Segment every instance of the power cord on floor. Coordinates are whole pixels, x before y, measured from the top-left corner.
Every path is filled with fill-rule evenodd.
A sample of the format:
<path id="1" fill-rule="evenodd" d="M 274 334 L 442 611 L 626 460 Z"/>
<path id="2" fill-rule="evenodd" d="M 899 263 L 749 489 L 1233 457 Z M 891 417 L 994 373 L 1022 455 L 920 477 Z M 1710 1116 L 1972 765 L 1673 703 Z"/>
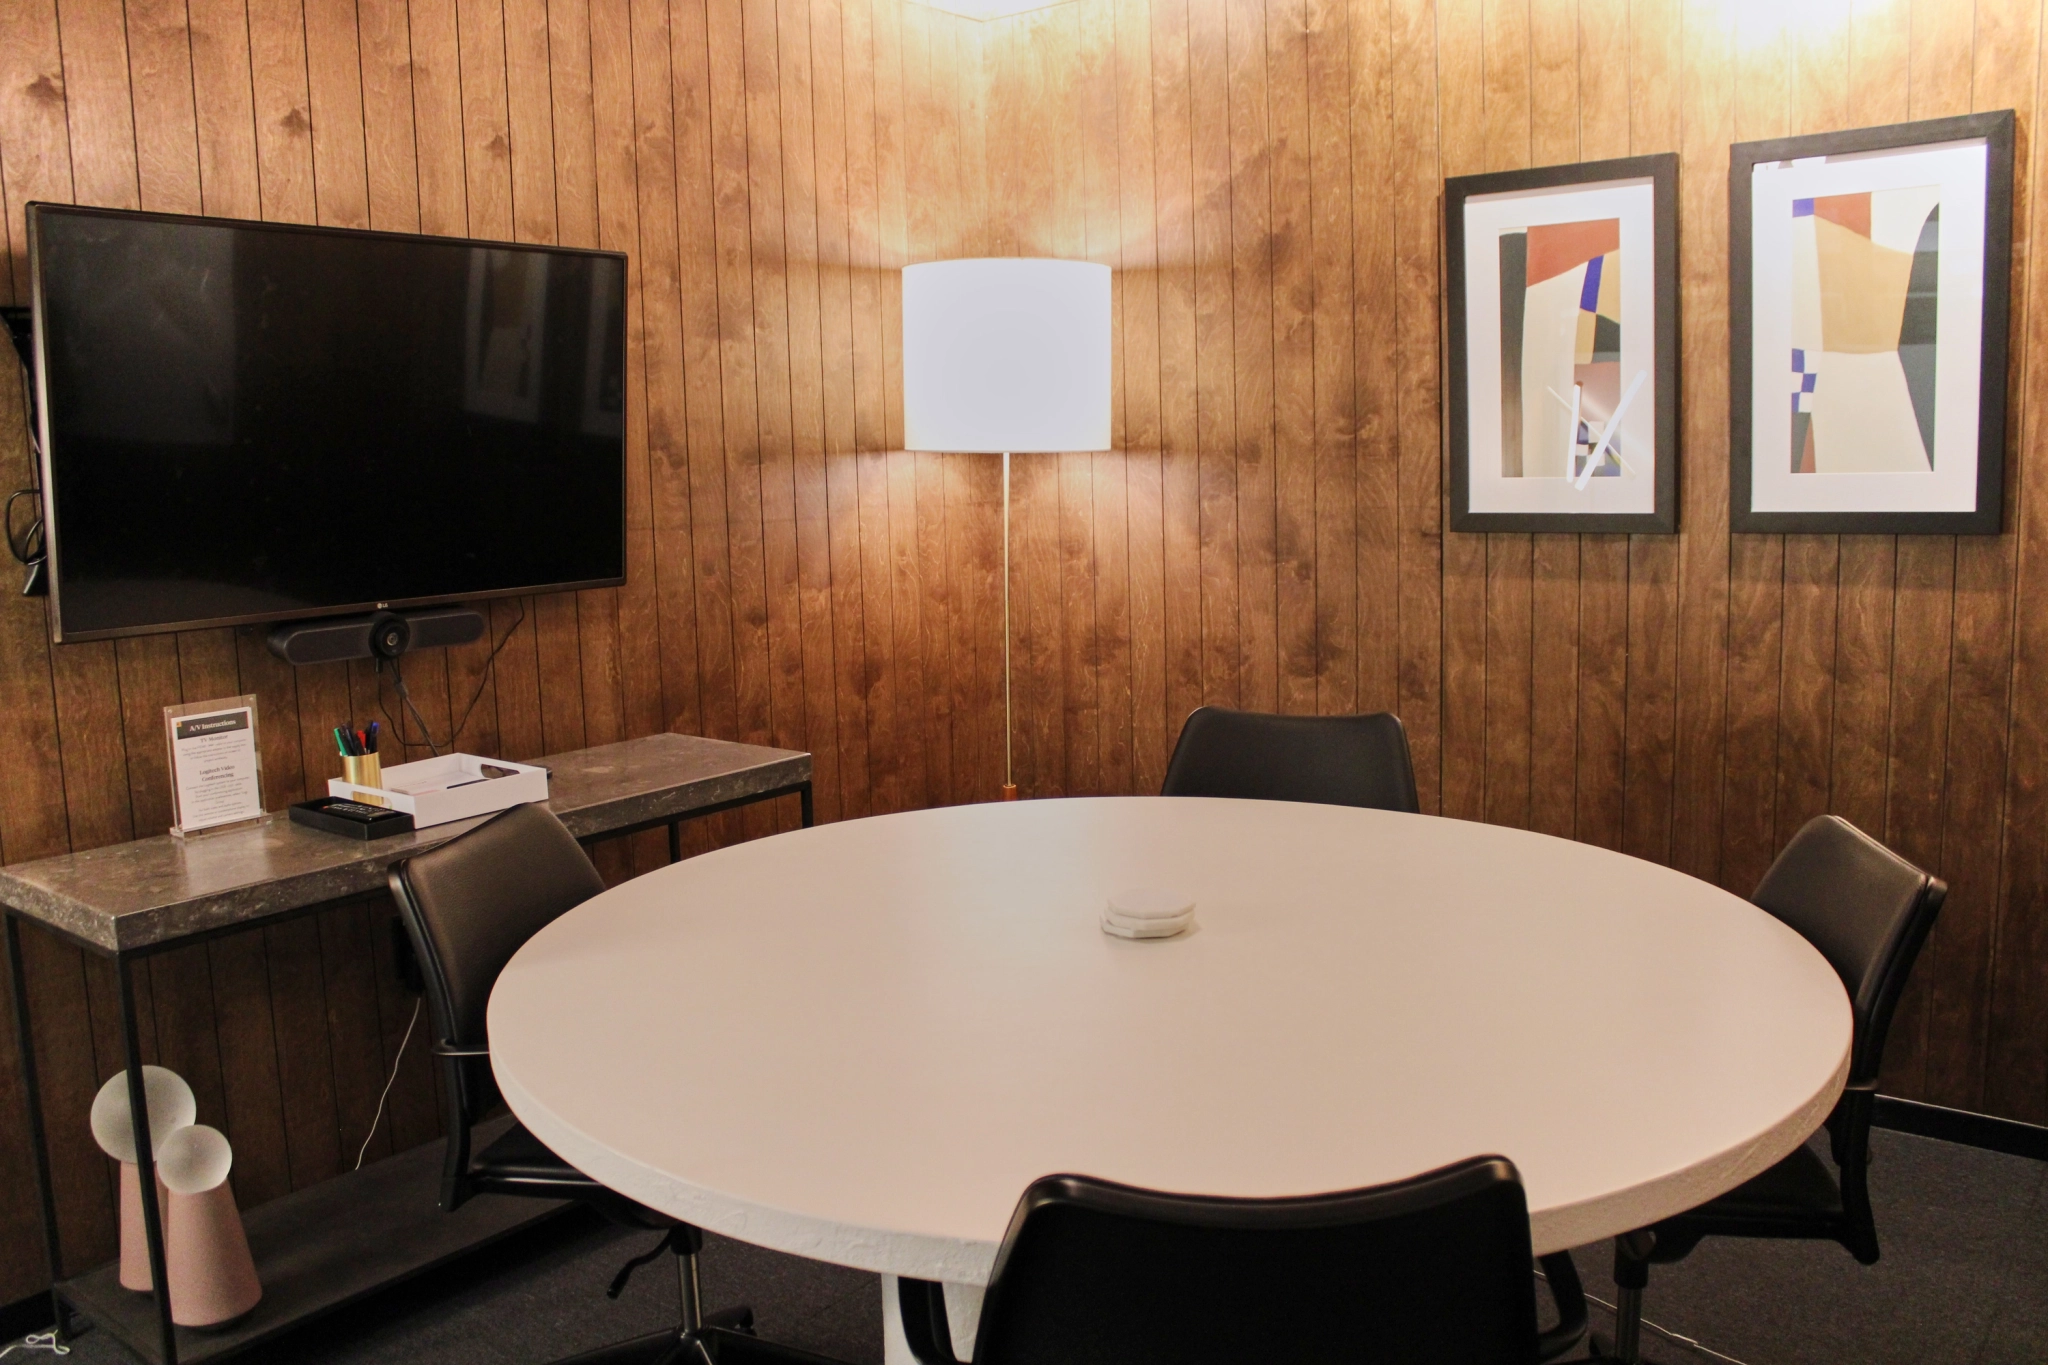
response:
<path id="1" fill-rule="evenodd" d="M 69 1355 L 72 1348 L 59 1340 L 57 1332 L 31 1333 L 19 1341 L 0 1349 L 0 1359 L 19 1350 L 32 1351 L 45 1351 L 57 1356 Z"/>
<path id="2" fill-rule="evenodd" d="M 1673 1343 L 1731 1365 L 1747 1365 L 1743 1361 L 1715 1350 L 1694 1339 L 1672 1331 L 1644 1318 L 1640 1325 Z M 1587 1292 L 1586 1299 L 1617 1315 L 1619 1310 L 1616 1305 Z M 1547 1282 L 1547 1277 L 1541 1270 L 1533 1272 L 1537 1279 Z"/>
<path id="3" fill-rule="evenodd" d="M 379 1099 L 373 1122 L 360 1149 L 354 1169 L 361 1170 L 368 1148 L 381 1121 L 389 1093 L 394 1083 L 407 1046 L 417 1023 L 424 997 L 415 1000 L 415 1006 L 399 1048 L 394 1058 L 391 1070 Z"/>

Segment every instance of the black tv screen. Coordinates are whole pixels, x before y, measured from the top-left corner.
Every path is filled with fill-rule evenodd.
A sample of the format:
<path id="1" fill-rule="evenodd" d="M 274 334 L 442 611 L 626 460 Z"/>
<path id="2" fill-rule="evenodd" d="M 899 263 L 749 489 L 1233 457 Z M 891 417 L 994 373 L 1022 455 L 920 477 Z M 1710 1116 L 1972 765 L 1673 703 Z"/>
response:
<path id="1" fill-rule="evenodd" d="M 625 257 L 612 253 L 33 204 L 29 235 L 54 630 L 59 641 L 315 616 L 624 581 Z"/>

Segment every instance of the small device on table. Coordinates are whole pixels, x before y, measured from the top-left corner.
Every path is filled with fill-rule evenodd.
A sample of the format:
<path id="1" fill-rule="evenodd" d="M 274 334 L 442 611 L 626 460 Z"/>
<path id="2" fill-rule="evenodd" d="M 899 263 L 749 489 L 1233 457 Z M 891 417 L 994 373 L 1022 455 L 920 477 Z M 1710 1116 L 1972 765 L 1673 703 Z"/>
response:
<path id="1" fill-rule="evenodd" d="M 291 805 L 289 812 L 291 822 L 365 841 L 413 831 L 415 827 L 414 817 L 409 813 L 331 796 L 327 796 Z"/>

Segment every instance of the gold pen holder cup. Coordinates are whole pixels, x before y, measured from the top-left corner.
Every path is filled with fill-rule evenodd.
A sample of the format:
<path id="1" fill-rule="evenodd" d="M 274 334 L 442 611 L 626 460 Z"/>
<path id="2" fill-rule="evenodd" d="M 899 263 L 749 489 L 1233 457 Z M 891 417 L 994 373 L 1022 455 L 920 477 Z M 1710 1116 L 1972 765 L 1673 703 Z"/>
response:
<path id="1" fill-rule="evenodd" d="M 375 752 L 358 757 L 344 755 L 341 759 L 343 765 L 345 781 L 354 786 L 373 789 L 381 788 L 381 768 L 380 755 Z"/>

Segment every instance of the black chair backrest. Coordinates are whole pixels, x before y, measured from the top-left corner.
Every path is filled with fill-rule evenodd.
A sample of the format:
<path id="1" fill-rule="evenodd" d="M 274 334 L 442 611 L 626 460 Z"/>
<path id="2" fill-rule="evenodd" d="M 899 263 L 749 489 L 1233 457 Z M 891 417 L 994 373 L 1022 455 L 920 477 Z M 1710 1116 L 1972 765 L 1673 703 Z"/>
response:
<path id="1" fill-rule="evenodd" d="M 1750 899 L 1804 936 L 1835 968 L 1852 1002 L 1854 1029 L 1849 1085 L 1875 1082 L 1892 1015 L 1914 961 L 1945 899 L 1947 887 L 1838 816 L 1822 815 L 1808 822 L 1791 840 L 1767 872 Z"/>
<path id="2" fill-rule="evenodd" d="M 535 803 L 510 808 L 446 844 L 393 865 L 389 881 L 421 968 L 435 1027 L 443 1046 L 468 1049 L 487 1047 L 485 1017 L 490 992 L 505 964 L 533 935 L 562 914 L 605 890 L 604 882 L 576 840 L 550 811 Z"/>
<path id="3" fill-rule="evenodd" d="M 1160 794 L 1167 796 L 1203 796 L 1296 801 L 1414 812 L 1420 808 L 1409 749 L 1400 719 L 1390 713 L 1344 716 L 1273 715 L 1202 706 L 1189 715 L 1174 750 Z"/>
<path id="4" fill-rule="evenodd" d="M 1484 1156 L 1390 1185 L 1340 1193 L 1281 1199 L 1232 1199 L 1162 1194 L 1077 1176 L 1051 1176 L 1033 1183 L 1020 1202 L 998 1255 L 972 1355 L 975 1365 L 1240 1365 L 1253 1361 L 1371 1361 L 1378 1365 L 1528 1365 L 1536 1359 L 1537 1324 L 1527 1206 L 1516 1171 L 1505 1158 Z"/>

